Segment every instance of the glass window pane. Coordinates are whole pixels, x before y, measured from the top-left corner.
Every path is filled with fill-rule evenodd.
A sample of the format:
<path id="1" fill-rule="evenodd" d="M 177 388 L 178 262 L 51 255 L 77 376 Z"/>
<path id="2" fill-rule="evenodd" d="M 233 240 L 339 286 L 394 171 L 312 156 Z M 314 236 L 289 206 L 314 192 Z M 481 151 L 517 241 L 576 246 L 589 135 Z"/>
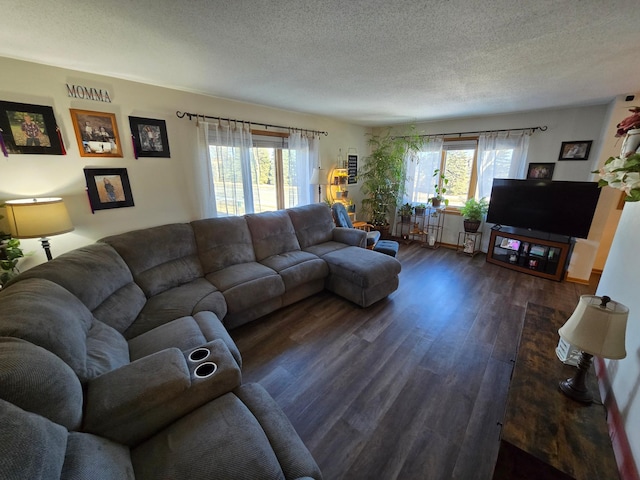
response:
<path id="1" fill-rule="evenodd" d="M 275 148 L 270 148 L 261 147 L 252 149 L 257 159 L 256 163 L 258 171 L 253 173 L 257 180 L 253 182 L 254 196 L 254 212 L 272 211 L 277 209 L 277 186 L 276 167 L 275 163 L 276 161 Z"/>
<path id="2" fill-rule="evenodd" d="M 447 150 L 445 153 L 445 176 L 449 180 L 445 196 L 449 201 L 449 206 L 460 206 L 464 204 L 468 197 L 469 187 L 471 178 L 474 154 L 475 150 L 471 149 L 463 150 Z"/>
<path id="3" fill-rule="evenodd" d="M 232 147 L 216 146 L 210 146 L 210 152 L 212 169 L 218 215 L 222 216 L 231 215 L 244 215 L 245 211 L 242 176 L 241 171 L 240 150 Z"/>

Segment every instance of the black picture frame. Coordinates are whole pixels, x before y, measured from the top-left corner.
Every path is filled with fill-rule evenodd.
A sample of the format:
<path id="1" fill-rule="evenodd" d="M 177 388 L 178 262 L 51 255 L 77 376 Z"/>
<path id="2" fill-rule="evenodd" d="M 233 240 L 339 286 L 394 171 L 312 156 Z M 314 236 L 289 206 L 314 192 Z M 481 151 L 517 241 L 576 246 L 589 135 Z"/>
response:
<path id="1" fill-rule="evenodd" d="M 88 195 L 92 211 L 135 206 L 126 168 L 100 168 L 86 167 L 84 171 L 86 182 Z"/>
<path id="2" fill-rule="evenodd" d="M 63 155 L 65 151 L 62 147 L 57 124 L 52 107 L 5 101 L 0 101 L 0 127 L 5 145 L 9 153 L 18 154 L 34 154 Z"/>
<path id="3" fill-rule="evenodd" d="M 163 120 L 129 116 L 129 120 L 134 148 L 136 158 L 143 157 L 170 158 L 170 151 L 166 126 L 166 122 Z"/>
<path id="4" fill-rule="evenodd" d="M 551 162 L 552 163 L 530 163 L 528 166 L 527 179 L 543 179 L 550 180 L 552 179 L 555 166 L 555 163 Z"/>
<path id="5" fill-rule="evenodd" d="M 592 143 L 592 141 L 570 141 L 568 142 L 562 142 L 560 151 L 559 156 L 559 160 L 586 160 L 588 159 Z"/>

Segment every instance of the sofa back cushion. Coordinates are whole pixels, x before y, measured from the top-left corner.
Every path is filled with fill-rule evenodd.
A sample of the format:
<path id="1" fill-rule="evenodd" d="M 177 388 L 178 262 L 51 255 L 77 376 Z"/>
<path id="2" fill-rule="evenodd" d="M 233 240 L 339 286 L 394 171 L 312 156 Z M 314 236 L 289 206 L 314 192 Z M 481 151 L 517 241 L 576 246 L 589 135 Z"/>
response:
<path id="1" fill-rule="evenodd" d="M 0 292 L 0 303 L 2 310 L 0 317 L 0 336 L 20 338 L 46 349 L 59 357 L 71 368 L 82 382 L 94 377 L 128 362 L 128 350 L 126 342 L 120 333 L 95 319 L 92 314 L 82 302 L 64 288 L 46 279 L 33 278 L 21 281 Z"/>
<path id="2" fill-rule="evenodd" d="M 39 415 L 27 412 L 12 404 L 0 399 L 0 469 L 3 480 L 46 479 L 59 479 L 63 468 L 67 443 L 68 431 L 62 426 L 58 425 Z"/>
<path id="3" fill-rule="evenodd" d="M 285 210 L 276 211 L 245 215 L 246 220 L 251 234 L 256 259 L 260 261 L 268 257 L 292 251 L 300 250 L 300 246 L 290 218 Z"/>
<path id="4" fill-rule="evenodd" d="M 256 261 L 250 230 L 244 217 L 219 217 L 193 221 L 191 224 L 194 231 L 198 250 L 203 269 L 206 274 L 218 271 L 232 265 Z"/>
<path id="5" fill-rule="evenodd" d="M 188 224 L 170 224 L 161 226 L 138 230 L 104 238 L 100 241 L 111 245 L 124 260 L 131 270 L 134 279 L 148 298 L 169 289 L 189 282 L 203 276 L 202 268 L 198 258 L 193 228 Z"/>
<path id="6" fill-rule="evenodd" d="M 82 421 L 83 401 L 82 387 L 75 373 L 57 356 L 42 348 L 23 340 L 9 337 L 0 337 L 0 398 L 16 405 L 24 410 L 39 414 L 69 429 L 79 429 Z"/>
<path id="7" fill-rule="evenodd" d="M 299 244 L 302 249 L 315 245 L 331 241 L 333 236 L 333 230 L 335 227 L 330 209 L 325 203 L 316 203 L 288 209 L 287 212 L 293 224 Z"/>
<path id="8" fill-rule="evenodd" d="M 96 243 L 72 251 L 59 256 L 51 261 L 33 267 L 13 279 L 12 284 L 29 278 L 45 278 L 65 288 L 83 302 L 96 318 L 121 332 L 125 331 L 137 317 L 146 301 L 146 297 L 138 285 L 134 282 L 130 269 L 124 261 L 110 245 L 103 243 Z"/>

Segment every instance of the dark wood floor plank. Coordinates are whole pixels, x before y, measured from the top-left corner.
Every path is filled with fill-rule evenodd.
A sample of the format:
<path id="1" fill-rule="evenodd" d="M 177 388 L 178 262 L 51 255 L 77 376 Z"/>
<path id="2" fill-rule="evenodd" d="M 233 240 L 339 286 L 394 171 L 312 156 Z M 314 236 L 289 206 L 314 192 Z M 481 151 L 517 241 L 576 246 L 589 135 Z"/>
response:
<path id="1" fill-rule="evenodd" d="M 316 459 L 327 480 L 344 479 L 440 479 L 490 479 L 498 449 L 499 422 L 503 415 L 512 366 L 528 301 L 571 313 L 581 294 L 594 292 L 597 284 L 583 285 L 542 279 L 485 263 L 483 254 L 470 258 L 447 248 L 427 249 L 416 244 L 401 245 L 398 257 L 403 266 L 398 291 L 365 310 L 329 292 L 322 292 L 230 332 L 243 356 L 243 380 L 260 382 L 280 405 Z"/>

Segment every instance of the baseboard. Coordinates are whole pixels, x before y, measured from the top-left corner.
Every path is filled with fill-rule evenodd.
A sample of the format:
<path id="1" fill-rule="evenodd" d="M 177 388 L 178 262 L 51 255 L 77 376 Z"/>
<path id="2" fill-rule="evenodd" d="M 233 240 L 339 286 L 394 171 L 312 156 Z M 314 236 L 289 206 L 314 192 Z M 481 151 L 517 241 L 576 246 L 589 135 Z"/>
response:
<path id="1" fill-rule="evenodd" d="M 575 283 L 584 285 L 588 285 L 590 284 L 589 280 L 585 280 L 583 279 L 566 276 L 565 279 L 566 282 Z"/>
<path id="2" fill-rule="evenodd" d="M 620 475 L 620 480 L 640 480 L 640 477 L 635 463 L 624 427 L 622 418 L 616 401 L 611 391 L 611 387 L 604 360 L 599 357 L 594 357 L 594 361 L 601 397 L 607 411 L 607 422 L 614 452 Z"/>

